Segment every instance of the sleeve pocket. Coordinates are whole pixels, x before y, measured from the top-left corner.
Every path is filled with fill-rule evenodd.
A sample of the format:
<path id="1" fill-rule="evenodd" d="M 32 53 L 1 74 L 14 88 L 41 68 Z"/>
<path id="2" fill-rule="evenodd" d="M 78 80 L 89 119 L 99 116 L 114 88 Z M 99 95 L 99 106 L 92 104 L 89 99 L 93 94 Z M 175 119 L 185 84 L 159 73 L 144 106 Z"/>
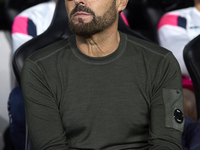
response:
<path id="1" fill-rule="evenodd" d="M 182 91 L 178 90 L 170 89 L 163 89 L 163 96 L 165 112 L 165 127 L 170 128 L 172 128 L 178 130 L 182 132 L 183 131 L 184 123 L 183 106 L 183 95 Z"/>

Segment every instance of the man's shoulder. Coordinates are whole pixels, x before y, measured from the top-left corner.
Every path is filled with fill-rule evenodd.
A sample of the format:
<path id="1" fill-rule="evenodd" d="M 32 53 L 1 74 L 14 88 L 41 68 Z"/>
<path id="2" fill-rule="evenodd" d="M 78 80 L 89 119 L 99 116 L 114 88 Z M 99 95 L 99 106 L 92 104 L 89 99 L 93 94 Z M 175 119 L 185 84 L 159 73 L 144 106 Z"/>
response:
<path id="1" fill-rule="evenodd" d="M 55 58 L 56 60 L 57 55 L 58 55 L 64 51 L 62 50 L 66 50 L 66 48 L 70 45 L 68 41 L 68 38 L 66 38 L 61 40 L 60 40 L 43 48 L 36 51 L 30 55 L 27 59 L 31 60 L 32 62 L 36 62 L 44 60 L 51 57 L 51 58 Z"/>
<path id="2" fill-rule="evenodd" d="M 127 35 L 128 39 L 127 37 L 127 42 L 128 42 L 134 46 L 131 47 L 135 47 L 138 50 L 147 54 L 151 54 L 156 55 L 163 57 L 169 53 L 171 53 L 170 51 L 160 46 L 159 45 L 152 42 L 146 41 L 133 36 Z"/>

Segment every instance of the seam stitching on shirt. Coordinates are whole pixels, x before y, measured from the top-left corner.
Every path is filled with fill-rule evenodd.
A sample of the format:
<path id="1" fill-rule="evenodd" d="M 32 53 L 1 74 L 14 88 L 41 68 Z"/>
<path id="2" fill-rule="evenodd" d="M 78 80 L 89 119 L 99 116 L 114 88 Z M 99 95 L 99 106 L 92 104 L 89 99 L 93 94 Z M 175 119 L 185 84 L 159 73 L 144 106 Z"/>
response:
<path id="1" fill-rule="evenodd" d="M 42 74 L 43 74 L 43 73 L 40 67 L 33 61 L 29 59 L 25 60 L 30 62 L 38 68 Z"/>
<path id="2" fill-rule="evenodd" d="M 167 56 L 171 53 L 170 52 L 166 54 L 163 59 L 161 63 L 161 66 L 162 66 L 163 66 L 166 59 L 166 57 L 169 57 Z M 162 72 L 163 70 L 162 71 L 163 67 L 161 67 L 161 70 L 160 68 L 159 75 L 159 79 L 158 79 L 160 82 Z"/>
<path id="3" fill-rule="evenodd" d="M 166 55 L 162 54 L 156 52 L 152 50 L 147 47 L 137 43 L 129 39 L 127 40 L 132 43 L 140 46 L 147 49 L 148 50 L 152 52 L 161 56 L 165 56 Z M 169 53 L 169 52 L 168 51 L 168 53 Z"/>
<path id="4" fill-rule="evenodd" d="M 54 50 L 56 51 L 42 58 L 35 61 L 36 64 L 37 62 L 45 59 L 53 55 L 62 49 L 68 46 L 69 44 L 66 45 L 56 50 Z"/>

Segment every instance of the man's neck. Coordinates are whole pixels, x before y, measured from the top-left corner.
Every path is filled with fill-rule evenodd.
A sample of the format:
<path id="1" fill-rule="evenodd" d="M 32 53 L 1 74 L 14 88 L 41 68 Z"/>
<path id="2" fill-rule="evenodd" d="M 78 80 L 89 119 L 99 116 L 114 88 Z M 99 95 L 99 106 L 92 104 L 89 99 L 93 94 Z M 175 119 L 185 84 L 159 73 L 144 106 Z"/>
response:
<path id="1" fill-rule="evenodd" d="M 120 36 L 118 31 L 116 27 L 115 29 L 107 29 L 102 32 L 96 34 L 89 38 L 82 37 L 80 36 L 76 36 L 76 42 L 79 49 L 85 54 L 91 57 L 101 57 L 106 56 L 114 52 L 118 47 L 120 40 Z"/>

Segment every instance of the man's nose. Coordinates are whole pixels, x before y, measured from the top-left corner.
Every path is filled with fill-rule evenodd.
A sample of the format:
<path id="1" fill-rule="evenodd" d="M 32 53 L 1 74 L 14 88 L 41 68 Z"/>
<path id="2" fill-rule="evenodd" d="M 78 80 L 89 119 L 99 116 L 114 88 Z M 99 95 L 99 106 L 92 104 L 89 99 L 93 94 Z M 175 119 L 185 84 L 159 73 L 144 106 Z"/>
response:
<path id="1" fill-rule="evenodd" d="M 76 5 L 80 5 L 87 6 L 87 0 L 74 0 L 74 1 Z"/>

